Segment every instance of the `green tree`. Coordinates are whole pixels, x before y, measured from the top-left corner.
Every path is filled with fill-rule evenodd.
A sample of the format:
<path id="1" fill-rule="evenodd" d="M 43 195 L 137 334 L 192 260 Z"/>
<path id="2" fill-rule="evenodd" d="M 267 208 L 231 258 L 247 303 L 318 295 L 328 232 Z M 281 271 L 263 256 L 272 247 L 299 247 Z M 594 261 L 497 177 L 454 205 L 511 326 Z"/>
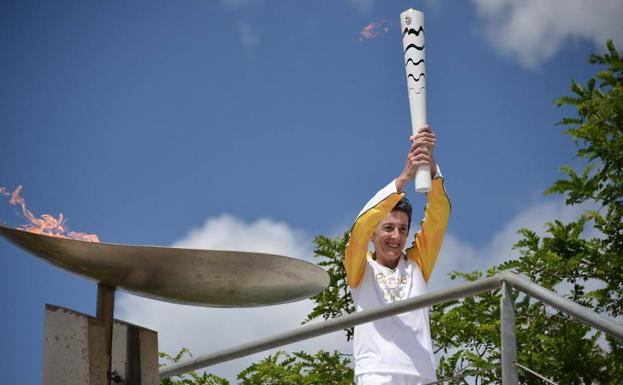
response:
<path id="1" fill-rule="evenodd" d="M 541 238 L 530 229 L 520 229 L 523 238 L 515 245 L 521 256 L 491 269 L 485 275 L 491 275 L 501 270 L 512 269 L 528 276 L 531 280 L 595 311 L 617 317 L 622 313 L 623 246 L 622 202 L 623 184 L 623 59 L 610 40 L 607 54 L 590 56 L 589 63 L 604 66 L 584 87 L 573 80 L 571 88 L 574 95 L 557 99 L 557 105 L 575 106 L 578 117 L 564 119 L 559 123 L 568 127 L 566 132 L 578 146 L 576 157 L 587 163 L 579 175 L 570 165 L 561 167 L 567 178 L 556 181 L 546 192 L 564 194 L 567 206 L 590 201 L 598 210 L 586 210 L 575 222 L 565 223 L 557 220 L 546 224 L 547 234 Z M 622 344 L 608 337 L 601 344 L 602 334 L 574 321 L 562 313 L 554 311 L 525 296 L 516 297 L 518 362 L 561 384 L 623 384 L 623 367 Z M 431 314 L 431 326 L 438 349 L 448 354 L 443 357 L 438 370 L 441 377 L 468 370 L 490 368 L 490 372 L 473 376 L 482 384 L 499 382 L 499 292 L 492 293 L 437 306 Z M 452 276 L 470 281 L 483 277 L 481 272 L 457 273 Z M 519 369 L 520 381 L 526 382 L 534 381 L 534 376 Z"/>
<path id="2" fill-rule="evenodd" d="M 353 385 L 353 370 L 350 365 L 350 359 L 338 352 L 329 353 L 322 350 L 313 355 L 303 352 L 288 353 L 280 351 L 244 369 L 238 376 L 238 385 Z M 217 376 L 206 372 L 199 374 L 194 370 L 183 375 L 161 380 L 160 385 L 230 385 L 229 381 Z M 167 364 L 179 362 L 185 356 L 192 356 L 188 349 L 184 348 L 174 356 L 164 353 L 160 353 L 160 357 L 166 360 Z"/>
<path id="3" fill-rule="evenodd" d="M 283 352 L 278 352 L 257 363 L 253 364 L 238 375 L 239 385 L 353 385 L 353 371 L 350 365 L 350 359 L 342 355 L 338 352 L 330 353 L 321 350 L 313 356 L 303 351 L 290 354 Z"/>
<path id="4" fill-rule="evenodd" d="M 190 372 L 177 376 L 161 380 L 159 385 L 230 385 L 229 381 L 215 375 L 205 372 L 203 374 L 199 374 L 195 371 L 190 371 Z M 182 348 L 176 355 L 172 355 L 161 352 L 159 354 L 160 358 L 166 362 L 160 365 L 161 366 L 180 362 L 185 356 L 192 357 L 191 352 L 186 348 Z"/>
<path id="5" fill-rule="evenodd" d="M 332 318 L 337 318 L 351 313 L 355 311 L 353 300 L 346 281 L 346 274 L 343 262 L 343 257 L 346 245 L 348 241 L 350 232 L 346 232 L 334 240 L 322 235 L 316 236 L 314 240 L 315 248 L 314 252 L 316 257 L 321 259 L 317 264 L 325 268 L 329 274 L 330 280 L 329 286 L 325 290 L 310 299 L 316 304 L 304 322 L 305 323 L 317 318 L 321 317 L 326 320 Z M 349 328 L 345 330 L 347 341 L 353 338 L 354 328 Z"/>

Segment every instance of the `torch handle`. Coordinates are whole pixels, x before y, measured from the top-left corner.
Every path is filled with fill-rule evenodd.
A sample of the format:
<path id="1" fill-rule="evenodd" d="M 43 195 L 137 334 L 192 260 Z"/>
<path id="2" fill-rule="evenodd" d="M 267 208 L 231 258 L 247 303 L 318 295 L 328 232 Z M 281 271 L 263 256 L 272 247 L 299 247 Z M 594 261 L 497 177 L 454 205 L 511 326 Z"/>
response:
<path id="1" fill-rule="evenodd" d="M 423 12 L 413 9 L 409 9 L 401 13 L 401 24 L 404 54 L 404 61 L 407 79 L 411 123 L 413 135 L 417 134 L 418 129 L 427 123 L 426 110 L 426 77 L 425 54 L 424 17 Z M 416 172 L 415 183 L 415 190 L 418 192 L 428 192 L 432 189 L 431 173 L 430 166 L 419 166 Z"/>

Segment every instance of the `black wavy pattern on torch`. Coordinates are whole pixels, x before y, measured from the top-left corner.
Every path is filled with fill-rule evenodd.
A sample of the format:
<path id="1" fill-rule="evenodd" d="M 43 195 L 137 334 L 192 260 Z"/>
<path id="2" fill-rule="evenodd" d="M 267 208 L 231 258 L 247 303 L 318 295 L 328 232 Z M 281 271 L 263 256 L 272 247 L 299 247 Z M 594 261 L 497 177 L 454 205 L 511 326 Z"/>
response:
<path id="1" fill-rule="evenodd" d="M 405 28 L 402 35 L 403 37 L 408 34 L 414 34 L 418 37 L 420 33 L 424 33 L 424 31 L 423 26 L 420 26 L 418 30 L 411 28 Z"/>
<path id="2" fill-rule="evenodd" d="M 419 46 L 415 44 L 409 44 L 406 48 L 404 52 L 405 52 L 405 55 L 409 49 L 414 48 L 420 51 L 424 49 L 424 45 L 420 46 Z"/>
<path id="3" fill-rule="evenodd" d="M 416 79 L 415 76 L 413 74 L 409 74 L 407 77 L 409 80 L 409 78 L 413 78 L 414 81 L 417 82 L 421 79 L 420 78 L 424 77 L 425 79 L 425 75 L 424 73 L 420 73 Z"/>
<path id="4" fill-rule="evenodd" d="M 407 59 L 407 60 L 405 64 L 405 68 L 409 63 L 409 62 L 413 63 L 414 66 L 416 66 L 422 63 L 425 63 L 424 59 L 421 59 L 416 62 L 411 58 Z"/>

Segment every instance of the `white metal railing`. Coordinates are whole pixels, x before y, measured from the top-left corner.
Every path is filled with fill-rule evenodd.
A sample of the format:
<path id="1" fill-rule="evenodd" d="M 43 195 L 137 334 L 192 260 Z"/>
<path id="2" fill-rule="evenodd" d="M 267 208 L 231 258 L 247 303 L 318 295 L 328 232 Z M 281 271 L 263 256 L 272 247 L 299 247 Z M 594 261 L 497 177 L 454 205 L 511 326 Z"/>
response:
<path id="1" fill-rule="evenodd" d="M 160 378 L 164 379 L 193 370 L 203 368 L 277 347 L 326 334 L 389 316 L 445 302 L 459 299 L 495 289 L 502 288 L 501 307 L 501 345 L 502 385 L 518 385 L 516 366 L 517 355 L 516 351 L 515 310 L 511 295 L 511 288 L 516 289 L 571 316 L 577 320 L 593 327 L 623 341 L 623 326 L 608 317 L 596 313 L 591 310 L 559 296 L 555 293 L 538 285 L 521 275 L 508 271 L 504 271 L 490 277 L 389 304 L 373 309 L 354 313 L 338 318 L 307 325 L 282 333 L 236 346 L 217 352 L 197 357 L 160 368 Z"/>

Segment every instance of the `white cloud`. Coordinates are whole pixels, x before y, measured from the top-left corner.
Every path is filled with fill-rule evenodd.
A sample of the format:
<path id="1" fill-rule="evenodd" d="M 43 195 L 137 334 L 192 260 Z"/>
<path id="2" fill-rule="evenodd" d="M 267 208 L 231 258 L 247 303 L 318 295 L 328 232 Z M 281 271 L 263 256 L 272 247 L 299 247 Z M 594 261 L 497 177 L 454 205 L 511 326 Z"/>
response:
<path id="1" fill-rule="evenodd" d="M 121 319 L 155 330 L 159 333 L 159 350 L 174 354 L 184 347 L 189 348 L 195 357 L 297 328 L 314 306 L 309 300 L 275 306 L 236 309 L 194 307 L 156 301 L 122 293 L 118 296 L 116 312 Z M 267 219 L 260 219 L 252 223 L 246 223 L 230 215 L 223 215 L 209 219 L 200 228 L 192 230 L 181 239 L 174 243 L 175 247 L 265 252 L 289 256 L 310 261 L 313 257 L 312 238 L 303 232 L 292 228 L 288 224 Z M 343 331 L 275 349 L 291 351 L 303 350 L 313 352 L 323 349 L 329 351 L 337 350 L 351 354 L 352 348 L 345 340 Z M 275 350 L 272 350 L 212 367 L 208 371 L 227 378 L 234 384 L 237 373 Z"/>
<path id="2" fill-rule="evenodd" d="M 259 34 L 257 30 L 247 23 L 242 22 L 238 22 L 236 25 L 238 32 L 239 38 L 243 49 L 248 55 L 252 54 L 253 50 L 259 46 L 260 42 Z"/>
<path id="3" fill-rule="evenodd" d="M 558 53 L 569 41 L 581 39 L 591 41 L 600 49 L 605 46 L 605 41 L 610 38 L 617 40 L 623 39 L 623 2 L 619 0 L 545 0 L 473 0 L 484 25 L 485 34 L 495 48 L 505 55 L 517 60 L 526 68 L 535 68 Z"/>
<path id="4" fill-rule="evenodd" d="M 540 236 L 546 235 L 545 223 L 559 220 L 564 223 L 574 221 L 586 210 L 596 208 L 591 204 L 587 204 L 572 206 L 566 206 L 562 197 L 534 203 L 515 215 L 496 233 L 491 237 L 489 242 L 479 247 L 475 247 L 468 241 L 462 240 L 452 234 L 447 234 L 431 280 L 431 291 L 458 284 L 447 278 L 448 274 L 453 271 L 469 272 L 474 271 L 484 271 L 488 268 L 508 260 L 519 257 L 519 251 L 511 249 L 513 245 L 523 237 L 517 232 L 520 228 L 526 228 L 536 232 Z M 590 230 L 583 236 L 588 237 L 597 237 L 596 231 Z"/>
<path id="5" fill-rule="evenodd" d="M 201 228 L 190 230 L 184 237 L 173 243 L 173 247 L 224 250 L 249 251 L 278 254 L 311 261 L 313 254 L 312 238 L 308 236 L 303 232 L 292 228 L 284 222 L 277 222 L 267 218 L 263 218 L 248 224 L 228 214 L 224 214 L 214 218 L 208 218 Z"/>
<path id="6" fill-rule="evenodd" d="M 254 51 L 260 44 L 260 36 L 257 25 L 255 26 L 241 20 L 237 20 L 235 24 L 235 29 L 237 32 L 238 38 L 244 53 L 248 56 L 252 55 Z M 260 5 L 260 0 L 221 0 L 221 3 L 227 10 L 232 12 L 243 13 L 242 10 L 255 6 Z"/>

